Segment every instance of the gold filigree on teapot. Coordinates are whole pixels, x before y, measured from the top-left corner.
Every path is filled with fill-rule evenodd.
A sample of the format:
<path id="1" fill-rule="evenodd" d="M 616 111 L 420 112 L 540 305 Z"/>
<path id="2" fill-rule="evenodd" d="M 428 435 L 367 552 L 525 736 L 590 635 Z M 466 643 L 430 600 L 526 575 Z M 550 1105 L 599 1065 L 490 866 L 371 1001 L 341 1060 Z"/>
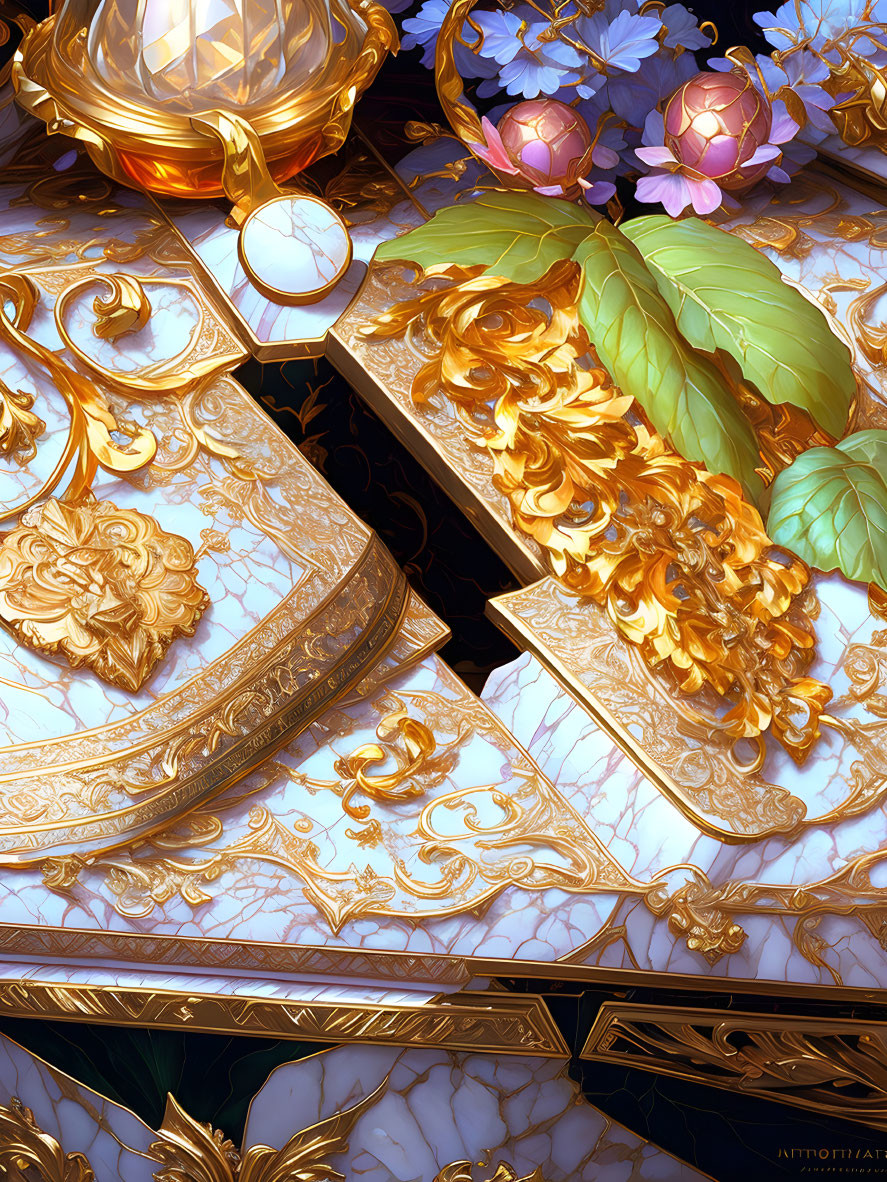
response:
<path id="1" fill-rule="evenodd" d="M 324 219 L 310 199 L 279 187 L 320 157 L 339 149 L 348 131 L 356 100 L 374 78 L 388 51 L 397 51 L 397 34 L 390 16 L 375 0 L 82 0 L 65 0 L 62 9 L 29 33 L 14 62 L 13 77 L 19 104 L 46 123 L 47 129 L 80 139 L 99 168 L 118 182 L 162 195 L 193 198 L 227 196 L 233 205 L 232 218 L 237 225 L 271 201 L 266 234 L 279 248 L 281 227 L 294 231 L 288 269 L 297 276 L 290 291 L 254 275 L 241 239 L 240 253 L 245 269 L 270 298 L 289 303 L 313 302 L 342 278 L 352 256 L 345 224 L 330 210 Z M 262 266 L 273 253 L 266 246 L 254 254 Z M 318 239 L 320 222 L 332 226 L 327 236 Z"/>

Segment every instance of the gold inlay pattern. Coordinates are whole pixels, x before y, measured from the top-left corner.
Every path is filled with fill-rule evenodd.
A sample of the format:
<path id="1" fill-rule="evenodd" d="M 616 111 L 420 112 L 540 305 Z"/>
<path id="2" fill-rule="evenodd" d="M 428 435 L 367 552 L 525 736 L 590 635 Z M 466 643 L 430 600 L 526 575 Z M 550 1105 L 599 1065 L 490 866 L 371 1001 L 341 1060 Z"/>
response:
<path id="1" fill-rule="evenodd" d="M 287 776 L 313 800 L 323 793 L 340 797 L 349 843 L 343 855 L 331 862 L 309 813 L 285 825 L 268 809 L 258 804 L 249 811 L 248 835 L 236 841 L 226 840 L 226 811 L 241 806 L 243 794 L 224 799 L 216 809 L 197 809 L 182 821 L 156 835 L 150 849 L 93 857 L 70 856 L 44 862 L 44 880 L 54 890 L 71 891 L 80 880 L 102 874 L 109 901 L 122 916 L 143 918 L 178 895 L 195 908 L 211 899 L 224 875 L 243 863 L 281 867 L 302 882 L 304 893 L 336 933 L 348 922 L 366 916 L 404 917 L 412 922 L 466 913 L 510 887 L 539 890 L 555 888 L 578 893 L 618 892 L 643 896 L 653 888 L 628 875 L 483 705 L 463 689 L 456 700 L 434 692 L 386 693 L 378 702 L 377 743 L 364 743 L 333 763 L 338 779 L 322 780 L 294 773 L 283 763 L 268 762 L 245 792 L 256 793 L 273 780 Z M 483 736 L 509 763 L 518 784 L 507 792 L 500 782 L 453 787 L 445 781 L 473 738 Z M 414 803 L 408 834 L 401 834 L 385 806 Z M 344 735 L 353 724 L 346 715 L 326 721 Z M 397 768 L 382 774 L 370 770 L 379 763 Z M 443 743 L 437 736 L 456 733 L 454 739 Z M 447 688 L 454 692 L 459 685 L 452 676 Z"/>

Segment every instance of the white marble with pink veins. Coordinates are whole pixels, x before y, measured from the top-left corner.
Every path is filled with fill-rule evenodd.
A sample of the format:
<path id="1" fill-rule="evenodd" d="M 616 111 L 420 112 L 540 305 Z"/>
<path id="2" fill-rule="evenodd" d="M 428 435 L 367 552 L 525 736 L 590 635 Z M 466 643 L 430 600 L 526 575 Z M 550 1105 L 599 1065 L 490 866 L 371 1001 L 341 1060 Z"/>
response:
<path id="1" fill-rule="evenodd" d="M 357 1045 L 327 1050 L 277 1067 L 251 1101 L 240 1152 L 261 1144 L 279 1150 L 295 1135 L 382 1090 L 335 1147 L 317 1155 L 316 1167 L 322 1160 L 353 1182 L 433 1182 L 441 1168 L 457 1161 L 471 1161 L 478 1179 L 490 1178 L 501 1160 L 524 1176 L 539 1168 L 547 1182 L 697 1182 L 706 1176 L 613 1121 L 583 1099 L 561 1062 L 518 1057 Z M 0 1105 L 7 1107 L 14 1098 L 31 1111 L 36 1127 L 59 1143 L 63 1154 L 85 1154 L 98 1182 L 151 1182 L 160 1166 L 151 1146 L 162 1136 L 130 1112 L 37 1058 L 6 1037 L 0 1036 Z M 312 1163 L 300 1158 L 303 1169 Z"/>

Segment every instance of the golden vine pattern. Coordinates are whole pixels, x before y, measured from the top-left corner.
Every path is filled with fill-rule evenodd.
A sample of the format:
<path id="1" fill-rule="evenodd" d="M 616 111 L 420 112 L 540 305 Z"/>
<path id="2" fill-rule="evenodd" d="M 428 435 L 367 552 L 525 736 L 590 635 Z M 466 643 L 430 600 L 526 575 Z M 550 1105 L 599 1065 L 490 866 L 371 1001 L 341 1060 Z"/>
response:
<path id="1" fill-rule="evenodd" d="M 734 740 L 751 739 L 762 748 L 762 733 L 768 729 L 799 763 L 805 759 L 820 733 L 819 718 L 832 693 L 828 686 L 806 675 L 814 655 L 815 632 L 800 603 L 808 593 L 810 570 L 798 558 L 773 546 L 756 508 L 744 499 L 736 482 L 683 460 L 651 429 L 632 400 L 615 388 L 596 357 L 577 313 L 580 274 L 574 263 L 558 263 L 535 285 L 518 285 L 473 269 L 449 267 L 429 286 L 416 277 L 411 298 L 402 299 L 364 330 L 365 337 L 408 337 L 427 358 L 412 381 L 412 398 L 420 406 L 441 391 L 453 405 L 467 437 L 494 460 L 494 486 L 508 497 L 514 526 L 541 547 L 554 574 L 566 588 L 603 606 L 620 635 L 637 646 L 649 668 L 667 670 L 682 693 L 695 694 L 708 685 L 721 695 L 728 709 L 714 724 Z"/>
<path id="2" fill-rule="evenodd" d="M 130 853 L 48 859 L 44 864 L 44 881 L 51 889 L 69 891 L 88 873 L 102 873 L 116 911 L 125 917 L 142 917 L 178 896 L 195 908 L 213 898 L 207 888 L 244 861 L 282 868 L 302 880 L 304 894 L 336 933 L 348 922 L 369 914 L 409 918 L 462 914 L 512 885 L 536 891 L 553 888 L 579 893 L 612 892 L 641 896 L 653 888 L 628 875 L 480 703 L 465 694 L 455 703 L 432 691 L 399 695 L 388 693 L 379 702 L 378 742 L 364 743 L 333 762 L 337 780 L 311 779 L 281 763 L 267 763 L 254 784 L 210 811 L 200 809 L 153 839 L 153 848 Z M 351 849 L 337 850 L 339 870 L 322 853 L 311 816 L 285 824 L 260 804 L 249 809 L 246 836 L 213 849 L 213 843 L 224 838 L 226 825 L 221 815 L 286 774 L 312 795 L 327 791 L 339 797 L 344 815 L 358 824 L 344 834 L 361 849 L 383 844 L 391 869 L 368 863 L 360 870 Z M 494 783 L 454 789 L 445 782 L 471 739 L 479 734 L 507 759 L 518 784 L 508 793 Z M 406 840 L 372 814 L 372 804 L 392 805 L 408 802 L 418 804 Z M 436 868 L 431 879 L 410 868 L 410 863 Z M 345 735 L 354 723 L 343 714 L 340 731 Z M 455 734 L 449 742 L 439 743 L 438 734 Z M 394 771 L 372 770 L 381 764 L 394 765 Z M 327 714 L 324 725 L 333 727 L 336 718 Z"/>

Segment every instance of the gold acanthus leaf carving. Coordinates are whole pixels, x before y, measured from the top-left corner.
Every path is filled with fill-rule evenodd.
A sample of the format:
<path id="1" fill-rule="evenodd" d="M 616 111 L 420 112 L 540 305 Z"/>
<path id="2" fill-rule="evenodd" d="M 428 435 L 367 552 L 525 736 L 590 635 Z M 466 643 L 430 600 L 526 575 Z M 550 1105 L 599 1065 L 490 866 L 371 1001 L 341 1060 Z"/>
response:
<path id="1" fill-rule="evenodd" d="M 53 499 L 27 512 L 18 527 L 0 536 L 0 623 L 21 643 L 45 654 L 62 654 L 74 669 L 86 665 L 99 677 L 127 690 L 139 690 L 176 637 L 191 636 L 210 599 L 198 584 L 194 550 L 185 538 L 164 531 L 151 516 L 88 496 L 73 504 Z"/>
<path id="2" fill-rule="evenodd" d="M 14 1096 L 8 1106 L 0 1106 L 0 1175 L 8 1182 L 95 1182 L 95 1175 L 86 1157 L 78 1152 L 65 1153 L 57 1140 L 40 1129 L 34 1119 L 32 1111 L 24 1106 Z"/>
<path id="3" fill-rule="evenodd" d="M 12 459 L 23 468 L 36 456 L 36 441 L 45 429 L 45 423 L 33 412 L 34 396 L 22 390 L 13 391 L 0 381 L 0 454 Z"/>
<path id="4" fill-rule="evenodd" d="M 820 733 L 819 719 L 832 691 L 806 673 L 814 657 L 815 631 L 798 603 L 809 587 L 810 570 L 795 556 L 776 548 L 767 535 L 760 515 L 731 478 L 710 472 L 677 456 L 651 428 L 635 403 L 616 388 L 597 360 L 577 311 L 580 274 L 574 263 L 560 263 L 534 285 L 519 285 L 472 269 L 449 267 L 430 291 L 414 283 L 415 297 L 402 300 L 363 330 L 365 337 L 405 337 L 426 360 L 412 380 L 412 397 L 419 406 L 444 395 L 453 406 L 467 438 L 493 458 L 493 484 L 509 498 L 514 526 L 539 544 L 553 573 L 565 587 L 602 605 L 621 636 L 637 646 L 649 668 L 670 672 L 677 687 L 691 696 L 710 685 L 729 706 L 717 724 L 730 738 L 758 741 L 767 729 L 801 763 Z"/>
<path id="5" fill-rule="evenodd" d="M 545 1182 L 541 1169 L 536 1169 L 530 1174 L 519 1176 L 513 1166 L 505 1162 L 498 1162 L 494 1173 L 481 1178 L 475 1171 L 474 1162 L 463 1160 L 446 1165 L 437 1175 L 433 1182 Z"/>
<path id="6" fill-rule="evenodd" d="M 252 1145 L 241 1155 L 221 1132 L 194 1120 L 169 1095 L 163 1122 L 150 1150 L 163 1167 L 154 1176 L 156 1182 L 345 1182 L 345 1176 L 329 1164 L 329 1157 L 347 1152 L 349 1136 L 359 1118 L 379 1100 L 387 1085 L 387 1078 L 371 1093 L 354 1105 L 294 1134 L 279 1151 L 265 1145 Z"/>

